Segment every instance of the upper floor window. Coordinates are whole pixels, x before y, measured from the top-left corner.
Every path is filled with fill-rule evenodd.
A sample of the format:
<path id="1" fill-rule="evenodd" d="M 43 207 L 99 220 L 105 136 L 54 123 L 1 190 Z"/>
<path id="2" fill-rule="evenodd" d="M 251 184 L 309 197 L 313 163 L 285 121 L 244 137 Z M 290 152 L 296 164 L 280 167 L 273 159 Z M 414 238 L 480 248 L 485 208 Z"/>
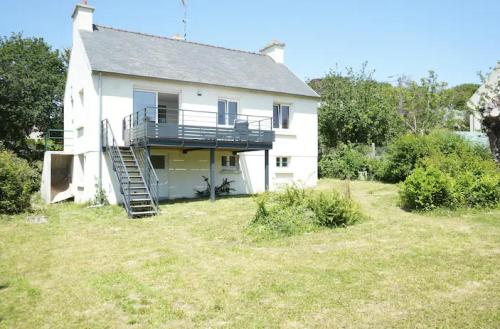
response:
<path id="1" fill-rule="evenodd" d="M 233 125 L 237 117 L 238 107 L 238 103 L 235 101 L 228 100 L 224 99 L 220 99 L 218 102 L 218 110 L 217 121 L 219 125 Z"/>
<path id="2" fill-rule="evenodd" d="M 273 128 L 289 129 L 289 123 L 290 107 L 289 105 L 279 104 L 274 104 L 273 107 Z"/>

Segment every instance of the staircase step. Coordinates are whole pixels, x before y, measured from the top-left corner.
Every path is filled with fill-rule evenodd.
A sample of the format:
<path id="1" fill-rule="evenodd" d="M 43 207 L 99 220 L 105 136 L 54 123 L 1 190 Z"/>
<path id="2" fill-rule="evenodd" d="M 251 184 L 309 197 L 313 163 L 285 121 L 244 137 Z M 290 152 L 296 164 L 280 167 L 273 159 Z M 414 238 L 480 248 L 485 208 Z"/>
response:
<path id="1" fill-rule="evenodd" d="M 133 198 L 129 201 L 134 202 L 151 202 L 151 199 L 149 198 Z"/>
<path id="2" fill-rule="evenodd" d="M 133 215 L 131 216 L 138 215 L 143 215 L 156 214 L 156 211 L 144 211 L 142 212 L 134 212 L 130 213 Z"/>
<path id="3" fill-rule="evenodd" d="M 148 204 L 144 205 L 131 205 L 131 208 L 153 208 L 155 207 L 151 204 Z"/>

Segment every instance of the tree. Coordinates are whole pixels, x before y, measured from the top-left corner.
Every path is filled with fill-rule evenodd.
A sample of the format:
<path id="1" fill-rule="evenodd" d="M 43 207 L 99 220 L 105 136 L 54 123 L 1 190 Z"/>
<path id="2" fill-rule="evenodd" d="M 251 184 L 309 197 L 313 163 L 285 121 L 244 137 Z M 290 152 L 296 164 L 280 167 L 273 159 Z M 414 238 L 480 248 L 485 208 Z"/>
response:
<path id="1" fill-rule="evenodd" d="M 34 130 L 43 132 L 52 127 L 62 127 L 63 105 L 63 97 L 65 80 L 67 68 L 67 60 L 62 52 L 53 49 L 41 38 L 25 38 L 20 34 L 13 34 L 9 37 L 0 37 L 0 116 L 2 123 L 0 127 L 0 140 L 6 148 L 13 150 L 19 154 L 26 149 L 28 137 Z"/>
<path id="2" fill-rule="evenodd" d="M 377 82 L 372 78 L 373 72 L 366 71 L 366 62 L 358 73 L 351 68 L 348 68 L 345 75 L 338 71 L 332 71 L 320 80 L 312 80 L 308 83 L 321 95 L 321 105 L 319 109 L 319 128 L 321 145 L 328 148 L 335 147 L 340 143 L 375 143 L 379 145 L 384 145 L 395 136 L 403 131 L 402 121 L 397 112 L 397 94 L 390 84 Z"/>
<path id="3" fill-rule="evenodd" d="M 422 134 L 430 132 L 433 129 L 447 126 L 447 110 L 445 98 L 443 94 L 447 84 L 444 82 L 439 82 L 437 74 L 433 71 L 429 71 L 429 75 L 421 79 L 419 83 L 411 80 L 405 79 L 400 80 L 398 88 L 402 101 L 399 106 L 399 112 L 402 116 L 405 126 L 414 134 Z"/>

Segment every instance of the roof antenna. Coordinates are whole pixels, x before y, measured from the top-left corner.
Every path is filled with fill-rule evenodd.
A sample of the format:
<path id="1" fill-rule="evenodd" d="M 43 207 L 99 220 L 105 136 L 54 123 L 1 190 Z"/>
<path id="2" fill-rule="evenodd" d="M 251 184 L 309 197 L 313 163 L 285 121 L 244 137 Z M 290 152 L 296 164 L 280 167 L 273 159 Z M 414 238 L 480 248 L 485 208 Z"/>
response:
<path id="1" fill-rule="evenodd" d="M 184 8 L 184 17 L 182 21 L 184 26 L 184 40 L 188 39 L 187 38 L 187 0 L 181 0 L 181 2 Z"/>

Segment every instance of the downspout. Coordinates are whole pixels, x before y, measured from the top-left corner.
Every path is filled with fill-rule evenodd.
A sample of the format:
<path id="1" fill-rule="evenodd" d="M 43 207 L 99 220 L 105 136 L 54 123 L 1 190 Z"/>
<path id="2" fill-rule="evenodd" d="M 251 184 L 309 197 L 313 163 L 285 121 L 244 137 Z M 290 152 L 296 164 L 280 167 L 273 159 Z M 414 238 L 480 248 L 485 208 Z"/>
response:
<path id="1" fill-rule="evenodd" d="M 99 196 L 102 192 L 102 167 L 103 147 L 102 116 L 102 74 L 100 71 L 99 74 L 98 88 L 99 96 L 99 112 L 98 121 L 99 119 L 98 126 L 100 131 L 99 136 L 99 161 L 98 178 L 98 182 Z"/>

